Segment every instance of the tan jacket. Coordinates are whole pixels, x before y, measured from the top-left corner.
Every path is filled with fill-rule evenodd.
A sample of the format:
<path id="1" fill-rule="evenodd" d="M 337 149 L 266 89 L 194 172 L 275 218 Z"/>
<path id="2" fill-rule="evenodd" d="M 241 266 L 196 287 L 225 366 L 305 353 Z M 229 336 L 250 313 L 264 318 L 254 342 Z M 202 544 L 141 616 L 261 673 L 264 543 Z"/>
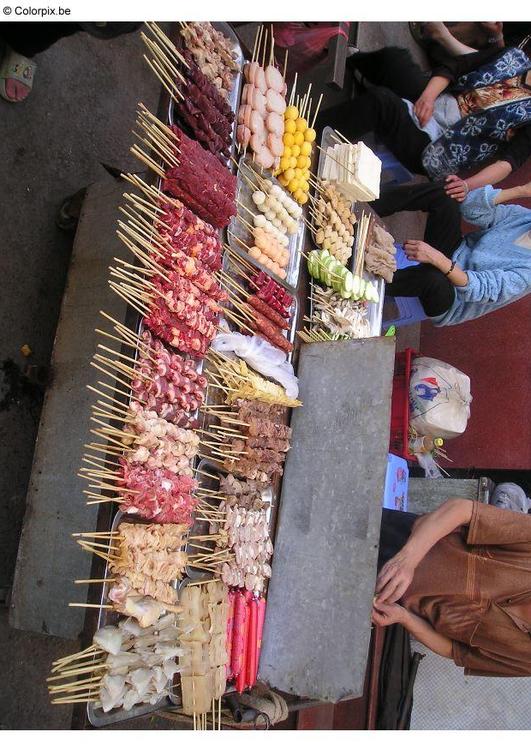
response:
<path id="1" fill-rule="evenodd" d="M 531 515 L 516 513 L 480 503 L 475 503 L 469 528 L 462 528 L 440 540 L 426 556 L 417 569 L 412 583 L 402 600 L 404 606 L 429 621 L 436 631 L 452 639 L 454 662 L 465 669 L 465 674 L 496 676 L 531 676 Z"/>

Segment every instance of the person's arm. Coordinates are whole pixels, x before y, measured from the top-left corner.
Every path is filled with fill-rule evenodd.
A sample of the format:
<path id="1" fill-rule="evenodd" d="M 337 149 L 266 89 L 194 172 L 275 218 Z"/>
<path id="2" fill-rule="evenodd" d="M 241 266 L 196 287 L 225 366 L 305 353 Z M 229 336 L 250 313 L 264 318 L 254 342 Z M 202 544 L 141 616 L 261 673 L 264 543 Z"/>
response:
<path id="1" fill-rule="evenodd" d="M 527 126 L 518 129 L 515 135 L 497 152 L 498 160 L 481 170 L 475 175 L 462 179 L 456 175 L 449 175 L 446 179 L 445 189 L 447 194 L 461 203 L 472 190 L 489 185 L 494 185 L 501 181 L 525 163 L 531 154 L 531 126 Z"/>
<path id="2" fill-rule="evenodd" d="M 516 200 L 522 198 L 529 198 L 531 194 L 531 183 L 504 190 L 496 189 L 489 185 L 477 189 L 468 194 L 460 209 L 463 218 L 469 223 L 482 229 L 488 229 L 502 222 L 515 221 L 521 222 L 523 214 L 529 215 L 529 210 L 519 205 L 502 206 L 501 204 L 511 200 Z"/>
<path id="3" fill-rule="evenodd" d="M 442 76 L 433 76 L 430 80 L 419 98 L 414 105 L 414 111 L 417 116 L 422 127 L 429 121 L 433 114 L 434 106 L 436 98 L 449 86 L 449 79 Z"/>
<path id="4" fill-rule="evenodd" d="M 490 165 L 474 175 L 465 179 L 461 179 L 458 175 L 450 175 L 446 177 L 445 184 L 445 193 L 459 202 L 463 202 L 470 191 L 488 185 L 494 185 L 506 178 L 512 171 L 512 165 L 509 161 L 500 160 Z"/>
<path id="5" fill-rule="evenodd" d="M 531 182 L 528 183 L 520 186 L 500 190 L 494 197 L 493 202 L 496 205 L 513 201 L 523 198 L 531 198 Z"/>
<path id="6" fill-rule="evenodd" d="M 528 268 L 523 265 L 521 269 L 472 271 L 465 271 L 453 260 L 423 241 L 407 240 L 403 245 L 408 258 L 432 265 L 443 273 L 459 291 L 463 302 L 507 302 L 524 294 L 531 287 L 531 280 Z"/>
<path id="7" fill-rule="evenodd" d="M 407 240 L 404 244 L 404 249 L 408 259 L 432 265 L 446 275 L 453 285 L 457 287 L 462 287 L 468 285 L 468 278 L 467 273 L 460 268 L 455 262 L 451 260 L 443 253 L 421 240 Z"/>
<path id="8" fill-rule="evenodd" d="M 405 608 L 397 604 L 389 604 L 381 602 L 375 602 L 373 607 L 372 620 L 376 624 L 384 627 L 394 624 L 400 624 L 418 641 L 434 652 L 446 658 L 452 658 L 453 644 L 451 639 L 435 631 L 431 624 L 419 616 L 409 611 Z"/>
<path id="9" fill-rule="evenodd" d="M 376 603 L 393 603 L 400 599 L 411 583 L 415 569 L 431 548 L 441 539 L 449 534 L 462 525 L 468 525 L 472 517 L 473 501 L 459 498 L 453 498 L 448 500 L 436 510 L 424 516 L 422 522 L 415 525 L 409 538 L 402 550 L 383 566 L 378 576 L 376 584 Z"/>

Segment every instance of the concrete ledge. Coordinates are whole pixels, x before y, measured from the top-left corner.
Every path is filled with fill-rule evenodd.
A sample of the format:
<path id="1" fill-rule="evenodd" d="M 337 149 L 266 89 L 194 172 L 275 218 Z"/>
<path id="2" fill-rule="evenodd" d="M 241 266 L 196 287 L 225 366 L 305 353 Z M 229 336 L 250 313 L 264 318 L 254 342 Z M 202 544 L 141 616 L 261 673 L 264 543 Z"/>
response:
<path id="1" fill-rule="evenodd" d="M 89 531 L 97 526 L 98 505 L 86 506 L 82 492 L 87 483 L 77 476 L 85 443 L 89 442 L 90 406 L 95 397 L 85 387 L 104 377 L 89 365 L 99 339 L 94 330 L 104 322 L 98 311 L 103 309 L 118 320 L 125 320 L 126 307 L 107 285 L 108 267 L 114 255 L 126 256 L 127 252 L 115 235 L 117 211 L 125 185 L 109 178 L 88 188 L 76 235 L 66 288 L 56 333 L 51 364 L 52 377 L 44 401 L 27 497 L 26 511 L 19 549 L 11 602 L 10 623 L 14 628 L 76 639 L 83 627 L 85 609 L 67 607 L 70 601 L 86 601 L 87 586 L 73 584 L 75 578 L 90 578 L 91 556 L 81 550 L 69 535 L 76 531 Z"/>

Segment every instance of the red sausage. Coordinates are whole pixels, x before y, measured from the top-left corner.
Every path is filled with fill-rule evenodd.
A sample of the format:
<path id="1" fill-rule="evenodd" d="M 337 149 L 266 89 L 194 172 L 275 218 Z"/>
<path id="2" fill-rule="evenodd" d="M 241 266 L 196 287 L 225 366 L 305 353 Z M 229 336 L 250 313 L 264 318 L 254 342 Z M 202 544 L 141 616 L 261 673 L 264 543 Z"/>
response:
<path id="1" fill-rule="evenodd" d="M 264 334 L 267 339 L 276 347 L 286 352 L 291 352 L 293 348 L 292 344 L 287 340 L 276 326 L 267 318 L 255 309 L 252 312 L 256 322 L 254 328 L 258 330 L 259 334 Z"/>
<path id="2" fill-rule="evenodd" d="M 271 320 L 275 325 L 284 330 L 289 330 L 289 326 L 283 317 L 276 312 L 264 301 L 255 295 L 249 295 L 248 302 L 263 315 Z"/>

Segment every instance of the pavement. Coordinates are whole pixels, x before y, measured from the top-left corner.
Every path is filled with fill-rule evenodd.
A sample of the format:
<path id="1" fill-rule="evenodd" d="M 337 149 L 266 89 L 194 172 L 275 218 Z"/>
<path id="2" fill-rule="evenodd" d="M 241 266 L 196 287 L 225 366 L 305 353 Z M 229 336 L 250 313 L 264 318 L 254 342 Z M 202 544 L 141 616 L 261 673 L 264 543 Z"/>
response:
<path id="1" fill-rule="evenodd" d="M 63 200 L 105 175 L 105 165 L 124 171 L 136 168 L 138 163 L 128 154 L 135 111 L 138 100 L 155 109 L 160 89 L 142 59 L 142 43 L 137 33 L 102 42 L 83 33 L 62 40 L 36 58 L 38 65 L 34 89 L 26 102 L 13 105 L 0 100 L 0 158 L 3 165 L 2 176 L 0 277 L 3 291 L 0 304 L 4 324 L 0 329 L 0 549 L 0 603 L 9 599 L 43 396 L 61 301 L 69 266 L 73 235 L 58 230 L 53 222 Z M 69 729 L 72 715 L 68 708 L 50 707 L 44 684 L 51 660 L 78 649 L 76 642 L 11 629 L 7 622 L 7 610 L 0 609 L 0 727 L 6 729 Z M 406 23 L 360 24 L 359 46 L 363 51 L 392 43 L 413 47 Z M 409 216 L 406 224 L 396 223 L 397 236 L 414 236 L 423 229 L 419 218 Z M 147 728 L 153 724 L 137 722 L 134 728 Z M 25 344 L 31 351 L 27 357 L 20 352 Z"/>
<path id="2" fill-rule="evenodd" d="M 63 199 L 107 175 L 103 164 L 123 170 L 138 168 L 138 162 L 128 154 L 137 101 L 156 109 L 160 87 L 142 58 L 143 45 L 137 33 L 104 42 L 82 33 L 62 40 L 36 58 L 38 65 L 34 89 L 26 102 L 12 105 L 0 99 L 0 155 L 2 176 L 0 277 L 2 281 L 0 343 L 0 484 L 0 598 L 8 598 L 13 575 L 42 401 L 43 387 L 54 341 L 55 330 L 70 260 L 73 235 L 58 230 L 53 222 Z M 50 707 L 43 685 L 50 661 L 76 649 L 77 643 L 9 629 L 6 610 L 0 610 L 0 673 L 3 677 L 0 689 L 0 723 L 4 729 L 62 729 L 70 727 L 70 709 Z M 27 343 L 32 354 L 26 358 L 19 349 Z M 24 368 L 30 364 L 32 379 L 24 378 Z"/>

